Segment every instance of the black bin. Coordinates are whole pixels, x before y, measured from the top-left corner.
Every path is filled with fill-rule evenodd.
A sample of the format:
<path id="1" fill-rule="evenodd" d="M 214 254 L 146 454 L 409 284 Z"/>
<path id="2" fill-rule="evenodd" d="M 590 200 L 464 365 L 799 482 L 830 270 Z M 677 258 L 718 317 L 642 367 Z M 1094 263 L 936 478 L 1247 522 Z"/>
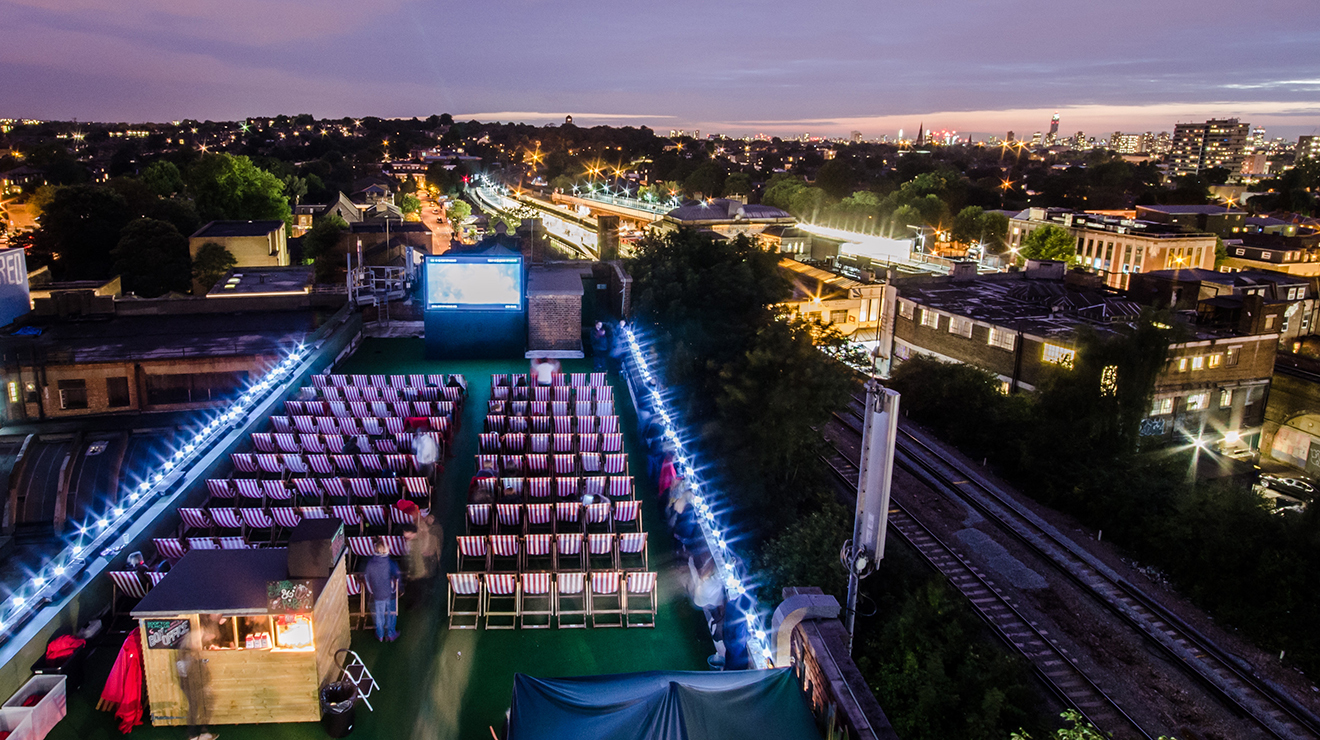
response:
<path id="1" fill-rule="evenodd" d="M 320 691 L 320 699 L 323 728 L 331 738 L 342 738 L 350 734 L 354 727 L 357 691 L 355 685 L 348 681 L 327 683 Z"/>

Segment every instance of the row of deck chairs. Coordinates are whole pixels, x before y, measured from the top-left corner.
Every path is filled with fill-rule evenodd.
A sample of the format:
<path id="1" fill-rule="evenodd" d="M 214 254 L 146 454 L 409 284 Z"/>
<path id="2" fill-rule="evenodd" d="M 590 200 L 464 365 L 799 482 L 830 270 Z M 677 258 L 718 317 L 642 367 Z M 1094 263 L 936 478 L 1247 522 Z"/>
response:
<path id="1" fill-rule="evenodd" d="M 494 496 L 504 496 L 510 492 L 528 502 L 555 497 L 566 499 L 580 500 L 583 496 L 602 497 L 607 496 L 612 500 L 630 499 L 634 497 L 635 488 L 632 477 L 623 475 L 607 476 L 590 476 L 563 475 L 554 477 L 526 477 L 518 476 L 477 478 L 478 491 Z"/>
<path id="2" fill-rule="evenodd" d="M 441 388 L 430 387 L 397 389 L 388 387 L 384 388 L 370 387 L 361 388 L 351 386 L 347 387 L 303 387 L 297 390 L 297 400 L 308 401 L 360 401 L 393 403 L 398 402 L 443 402 L 462 405 L 464 398 L 461 389 L 455 387 Z"/>
<path id="3" fill-rule="evenodd" d="M 617 476 L 628 475 L 628 461 L 626 453 L 610 453 L 587 452 L 583 453 L 548 454 L 477 454 L 476 459 L 477 470 L 490 470 L 507 477 L 563 477 L 608 475 Z"/>
<path id="4" fill-rule="evenodd" d="M 601 372 L 594 373 L 554 373 L 552 377 L 552 386 L 560 387 L 567 386 L 576 388 L 589 387 L 608 387 L 607 373 Z M 491 383 L 492 389 L 503 387 L 508 387 L 513 389 L 530 387 L 535 388 L 530 381 L 530 374 L 495 374 L 491 376 Z"/>
<path id="5" fill-rule="evenodd" d="M 350 533 L 355 527 L 360 534 L 370 529 L 379 534 L 388 534 L 392 528 L 413 522 L 412 518 L 397 508 L 383 504 L 365 505 L 346 504 L 326 506 L 294 506 L 272 507 L 268 510 L 259 507 L 241 508 L 218 507 L 204 508 L 185 507 L 178 509 L 186 535 L 203 532 L 210 536 L 236 532 L 243 537 L 273 541 L 281 539 L 278 535 L 292 530 L 304 519 L 339 518 Z"/>
<path id="6" fill-rule="evenodd" d="M 458 571 L 482 572 L 548 570 L 646 570 L 648 563 L 647 532 L 591 533 L 574 533 L 517 535 L 503 534 L 484 536 L 458 536 Z"/>
<path id="7" fill-rule="evenodd" d="M 639 500 L 626 500 L 615 502 L 607 501 L 585 505 L 577 501 L 552 503 L 510 504 L 468 504 L 466 510 L 466 530 L 468 535 L 501 534 L 522 534 L 597 531 L 639 531 L 643 530 Z"/>
<path id="8" fill-rule="evenodd" d="M 623 448 L 623 433 L 602 434 L 598 433 L 569 433 L 539 434 L 484 432 L 479 435 L 479 452 L 487 454 L 529 454 L 596 452 L 619 453 Z"/>
<path id="9" fill-rule="evenodd" d="M 594 571 L 590 573 L 579 572 L 502 574 L 449 573 L 449 617 L 451 629 L 509 629 L 520 628 L 654 627 L 657 608 L 656 572 Z"/>
<path id="10" fill-rule="evenodd" d="M 617 416 L 530 416 L 489 414 L 484 418 L 483 431 L 501 433 L 531 433 L 535 434 L 558 433 L 577 433 L 581 434 L 604 433 L 618 433 L 620 430 Z"/>
<path id="11" fill-rule="evenodd" d="M 305 454 L 295 453 L 231 453 L 231 460 L 237 474 L 276 476 L 283 478 L 294 476 L 332 477 L 337 476 L 405 476 L 416 475 L 418 468 L 415 456 L 410 453 Z"/>
<path id="12" fill-rule="evenodd" d="M 544 387 L 540 386 L 528 387 L 491 386 L 491 400 L 519 402 L 536 401 L 542 402 L 553 401 L 613 401 L 613 387 L 608 385 L 578 387 L 566 386 Z"/>
<path id="13" fill-rule="evenodd" d="M 615 406 L 613 400 L 593 401 L 586 400 L 570 401 L 517 401 L 489 400 L 487 408 L 487 415 L 528 416 L 550 416 L 554 417 L 575 416 L 592 416 L 603 417 L 616 415 Z"/>
<path id="14" fill-rule="evenodd" d="M 301 477 L 261 480 L 244 478 L 222 479 L 207 479 L 207 486 L 212 503 L 217 499 L 235 499 L 251 502 L 258 506 L 265 506 L 275 502 L 292 502 L 300 499 L 310 505 L 322 506 L 337 503 L 392 503 L 402 498 L 428 502 L 432 491 L 431 482 L 425 477 L 414 476 L 396 477 L 385 476 L 372 478 L 358 477 L 340 477 L 333 472 L 329 477 Z"/>
<path id="15" fill-rule="evenodd" d="M 373 434 L 370 430 L 352 435 L 315 433 L 255 433 L 251 434 L 254 450 L 259 453 L 312 454 L 378 453 L 383 454 L 405 453 L 411 451 L 418 433 L 409 432 Z M 423 432 L 422 435 L 431 437 L 442 450 L 445 442 L 443 435 L 438 432 Z"/>
<path id="16" fill-rule="evenodd" d="M 326 417 L 340 419 L 367 419 L 374 418 L 382 420 L 390 418 L 400 419 L 425 417 L 452 418 L 454 404 L 447 402 L 393 402 L 294 400 L 285 400 L 284 405 L 285 416 L 301 416 Z"/>
<path id="17" fill-rule="evenodd" d="M 450 387 L 458 388 L 461 393 L 466 393 L 467 381 L 462 374 L 398 375 L 365 375 L 325 374 L 312 376 L 313 387 L 320 389 L 353 387 L 360 388 L 372 387 L 401 389 L 406 388 Z"/>

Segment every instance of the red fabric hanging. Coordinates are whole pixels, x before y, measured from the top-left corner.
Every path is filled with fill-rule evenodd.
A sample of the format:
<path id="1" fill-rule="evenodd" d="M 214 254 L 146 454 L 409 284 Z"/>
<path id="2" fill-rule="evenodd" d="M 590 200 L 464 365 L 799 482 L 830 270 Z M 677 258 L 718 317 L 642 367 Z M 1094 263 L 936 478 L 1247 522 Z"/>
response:
<path id="1" fill-rule="evenodd" d="M 671 457 L 666 457 L 660 472 L 658 484 L 658 489 L 661 495 L 665 494 L 678 477 L 676 470 Z"/>
<path id="2" fill-rule="evenodd" d="M 127 734 L 136 726 L 142 724 L 143 709 L 143 686 L 144 674 L 142 650 L 139 631 L 134 629 L 125 641 L 110 673 L 98 704 L 98 709 L 105 711 L 113 711 L 118 718 L 121 733 Z"/>
<path id="3" fill-rule="evenodd" d="M 48 661 L 55 662 L 67 657 L 83 646 L 86 641 L 72 635 L 65 635 L 55 639 L 49 643 L 46 652 L 46 658 Z"/>

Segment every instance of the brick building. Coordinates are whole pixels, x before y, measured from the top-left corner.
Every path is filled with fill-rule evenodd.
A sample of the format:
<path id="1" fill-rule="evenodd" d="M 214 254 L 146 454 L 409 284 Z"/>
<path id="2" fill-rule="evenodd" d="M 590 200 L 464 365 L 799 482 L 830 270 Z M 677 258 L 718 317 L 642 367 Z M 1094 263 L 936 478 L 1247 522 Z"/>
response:
<path id="1" fill-rule="evenodd" d="M 529 270 L 527 288 L 528 331 L 527 344 L 527 357 L 579 358 L 584 356 L 583 345 L 582 306 L 584 293 L 582 268 L 572 265 L 552 265 Z"/>
<path id="2" fill-rule="evenodd" d="M 783 305 L 792 312 L 800 314 L 809 319 L 817 319 L 831 324 L 848 337 L 867 329 L 872 336 L 879 324 L 885 286 L 881 284 L 863 283 L 786 258 L 780 261 L 779 268 L 791 283 L 793 294 Z"/>
<path id="3" fill-rule="evenodd" d="M 211 221 L 189 237 L 190 256 L 195 258 L 200 248 L 206 243 L 213 242 L 225 247 L 237 260 L 237 266 L 288 266 L 290 262 L 284 222 L 277 220 L 259 221 Z"/>

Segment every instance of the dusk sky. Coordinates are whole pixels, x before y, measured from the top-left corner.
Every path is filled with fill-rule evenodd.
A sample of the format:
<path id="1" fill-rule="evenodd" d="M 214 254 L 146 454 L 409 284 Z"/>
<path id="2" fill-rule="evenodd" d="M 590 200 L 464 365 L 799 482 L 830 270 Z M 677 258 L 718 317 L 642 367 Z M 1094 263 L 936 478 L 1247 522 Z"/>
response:
<path id="1" fill-rule="evenodd" d="M 461 119 L 551 121 L 571 112 L 579 125 L 624 124 L 730 133 L 892 135 L 900 128 L 955 129 L 978 137 L 1043 130 L 1056 109 L 1064 116 L 1060 133 L 1171 130 L 1174 123 L 1229 115 L 1267 128 L 1270 137 L 1320 133 L 1320 8 L 1315 0 L 1193 1 L 933 0 L 922 2 L 657 2 L 578 0 L 488 0 L 463 4 L 417 0 L 295 2 L 275 0 L 0 0 L 0 116 L 114 121 L 217 120 L 280 114 L 422 116 L 448 111 Z"/>

